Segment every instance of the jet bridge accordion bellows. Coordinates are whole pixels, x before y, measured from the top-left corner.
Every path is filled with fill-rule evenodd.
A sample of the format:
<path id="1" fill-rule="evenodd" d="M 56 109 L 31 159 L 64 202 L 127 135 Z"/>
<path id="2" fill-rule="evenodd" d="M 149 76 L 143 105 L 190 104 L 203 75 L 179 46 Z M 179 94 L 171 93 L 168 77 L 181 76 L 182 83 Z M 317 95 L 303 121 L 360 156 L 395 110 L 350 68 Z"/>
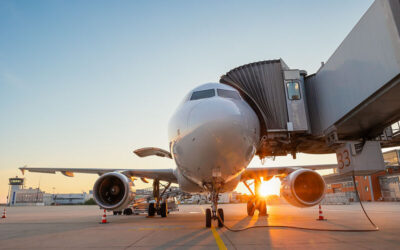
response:
<path id="1" fill-rule="evenodd" d="M 248 64 L 233 69 L 221 77 L 220 82 L 231 86 L 239 90 L 243 97 L 256 112 L 262 124 L 261 125 L 264 131 L 283 130 L 287 130 L 288 114 L 283 75 L 283 71 L 289 69 L 285 63 L 280 59 L 257 62 Z"/>

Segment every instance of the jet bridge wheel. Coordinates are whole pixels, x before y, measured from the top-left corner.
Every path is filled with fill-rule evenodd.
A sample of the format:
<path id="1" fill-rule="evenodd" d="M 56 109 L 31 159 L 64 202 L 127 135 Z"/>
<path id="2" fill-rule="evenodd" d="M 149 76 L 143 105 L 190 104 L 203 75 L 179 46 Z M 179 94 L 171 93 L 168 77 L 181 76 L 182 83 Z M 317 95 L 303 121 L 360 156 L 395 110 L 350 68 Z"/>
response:
<path id="1" fill-rule="evenodd" d="M 212 218 L 211 213 L 211 209 L 207 208 L 206 211 L 206 227 L 209 228 L 211 227 L 211 222 Z"/>
<path id="2" fill-rule="evenodd" d="M 168 209 L 167 204 L 168 203 L 165 202 L 161 203 L 160 209 L 161 211 L 160 210 L 161 217 L 167 217 Z"/>
<path id="3" fill-rule="evenodd" d="M 221 227 L 219 228 L 223 227 L 224 219 L 224 213 L 222 208 L 219 208 L 217 211 L 219 219 L 217 217 L 218 221 L 218 227 Z"/>

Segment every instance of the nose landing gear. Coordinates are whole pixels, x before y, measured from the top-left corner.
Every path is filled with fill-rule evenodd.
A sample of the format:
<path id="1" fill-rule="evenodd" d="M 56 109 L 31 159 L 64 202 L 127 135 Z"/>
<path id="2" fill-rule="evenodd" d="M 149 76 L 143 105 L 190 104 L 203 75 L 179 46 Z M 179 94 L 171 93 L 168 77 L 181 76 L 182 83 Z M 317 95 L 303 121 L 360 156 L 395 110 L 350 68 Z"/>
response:
<path id="1" fill-rule="evenodd" d="M 209 208 L 206 209 L 206 227 L 209 228 L 211 227 L 212 221 L 213 220 L 217 220 L 218 222 L 218 227 L 223 227 L 224 219 L 224 213 L 222 208 L 218 208 L 218 193 L 216 192 L 212 192 L 211 195 L 211 203 L 212 201 L 211 209 Z"/>

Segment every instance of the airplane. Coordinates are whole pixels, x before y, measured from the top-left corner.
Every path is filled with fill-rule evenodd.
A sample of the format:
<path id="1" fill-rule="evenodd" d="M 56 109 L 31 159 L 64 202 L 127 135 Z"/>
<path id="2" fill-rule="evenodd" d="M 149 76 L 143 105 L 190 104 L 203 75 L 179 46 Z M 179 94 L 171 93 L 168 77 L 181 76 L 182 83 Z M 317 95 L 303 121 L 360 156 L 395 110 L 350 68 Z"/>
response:
<path id="1" fill-rule="evenodd" d="M 247 204 L 247 212 L 251 217 L 257 209 L 261 215 L 266 215 L 266 202 L 260 195 L 261 179 L 268 180 L 275 176 L 281 179 L 281 194 L 290 204 L 300 207 L 309 207 L 319 204 L 323 198 L 326 187 L 324 179 L 315 170 L 336 168 L 341 175 L 368 175 L 385 169 L 381 148 L 400 146 L 400 131 L 393 129 L 392 124 L 400 119 L 400 102 L 398 97 L 400 92 L 400 30 L 399 1 L 376 0 L 332 55 L 316 73 L 309 75 L 303 70 L 290 69 L 282 59 L 255 62 L 232 69 L 220 78 L 220 83 L 208 83 L 199 86 L 188 93 L 172 117 L 168 126 L 169 151 L 154 147 L 137 149 L 133 152 L 140 157 L 157 156 L 175 160 L 176 169 L 109 169 L 39 168 L 21 167 L 21 171 L 48 173 L 60 172 L 71 177 L 76 173 L 88 173 L 100 175 L 93 188 L 95 200 L 99 206 L 107 210 L 118 211 L 127 207 L 134 199 L 133 180 L 140 177 L 144 182 L 153 178 L 153 192 L 156 202 L 149 205 L 148 216 L 154 216 L 157 212 L 163 217 L 167 217 L 167 205 L 162 198 L 171 183 L 176 183 L 184 193 L 210 193 L 211 207 L 206 210 L 206 227 L 210 227 L 212 220 L 218 220 L 218 226 L 223 226 L 224 217 L 223 210 L 217 206 L 219 193 L 233 191 L 241 181 L 253 195 Z M 291 155 L 295 159 L 298 152 L 313 154 L 336 153 L 337 164 L 294 167 L 277 167 L 247 168 L 255 154 L 261 158 Z M 160 180 L 167 182 L 162 192 Z M 251 179 L 254 183 L 254 192 L 249 186 Z"/>
<path id="2" fill-rule="evenodd" d="M 267 215 L 266 201 L 260 195 L 261 178 L 268 180 L 275 176 L 282 180 L 281 195 L 291 204 L 298 207 L 309 207 L 319 204 L 324 197 L 326 187 L 324 179 L 314 170 L 334 168 L 338 165 L 315 165 L 299 167 L 277 167 L 247 168 L 260 145 L 261 138 L 259 118 L 253 109 L 243 98 L 238 90 L 228 85 L 221 83 L 207 83 L 197 87 L 188 93 L 173 115 L 168 125 L 169 145 L 169 151 L 154 147 L 143 148 L 133 151 L 138 157 L 156 156 L 169 158 L 175 160 L 176 169 L 105 169 L 87 168 L 83 169 L 69 168 L 36 168 L 26 167 L 19 168 L 22 172 L 26 171 L 44 173 L 53 173 L 60 172 L 66 176 L 73 177 L 75 173 L 87 173 L 100 175 L 93 187 L 94 200 L 102 208 L 114 211 L 119 211 L 131 204 L 135 196 L 133 185 L 134 178 L 141 178 L 145 183 L 149 179 L 153 179 L 153 192 L 156 202 L 149 204 L 148 213 L 149 217 L 159 214 L 165 218 L 168 212 L 166 202 L 162 198 L 164 193 L 172 183 L 178 184 L 181 190 L 188 193 L 209 193 L 211 202 L 211 208 L 206 208 L 205 227 L 211 227 L 212 220 L 217 220 L 219 228 L 223 226 L 224 218 L 223 208 L 218 208 L 218 198 L 220 193 L 233 191 L 242 181 L 253 195 L 251 200 L 247 203 L 247 213 L 251 217 L 257 209 L 260 215 Z M 160 181 L 165 181 L 164 191 L 160 193 Z M 247 182 L 254 179 L 254 192 Z"/>

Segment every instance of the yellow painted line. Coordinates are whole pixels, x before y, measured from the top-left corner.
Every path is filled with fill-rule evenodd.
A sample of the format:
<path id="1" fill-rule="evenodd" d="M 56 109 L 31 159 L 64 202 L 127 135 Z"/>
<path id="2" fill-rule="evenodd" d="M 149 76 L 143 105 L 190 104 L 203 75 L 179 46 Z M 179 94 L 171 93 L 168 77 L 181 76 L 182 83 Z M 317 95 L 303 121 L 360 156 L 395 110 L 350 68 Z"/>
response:
<path id="1" fill-rule="evenodd" d="M 219 249 L 222 250 L 222 249 L 227 250 L 227 248 L 221 238 L 216 230 L 213 226 L 212 224 L 211 229 L 211 230 L 215 239 Z"/>
<path id="2" fill-rule="evenodd" d="M 211 226 L 211 230 L 217 244 L 219 249 L 221 250 L 224 249 L 222 250 L 227 250 L 227 247 L 225 245 L 223 241 L 216 230 L 212 224 Z M 204 211 L 203 207 L 200 207 L 203 213 L 204 215 L 205 213 L 205 209 Z"/>

